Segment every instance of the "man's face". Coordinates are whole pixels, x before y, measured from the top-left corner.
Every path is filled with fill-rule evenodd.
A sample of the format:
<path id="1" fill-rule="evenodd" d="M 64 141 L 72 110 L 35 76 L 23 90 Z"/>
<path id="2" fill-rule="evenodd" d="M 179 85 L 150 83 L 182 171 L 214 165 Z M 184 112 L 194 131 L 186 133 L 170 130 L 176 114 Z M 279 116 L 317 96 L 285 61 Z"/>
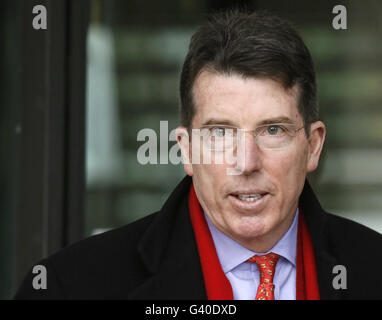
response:
<path id="1" fill-rule="evenodd" d="M 219 230 L 250 249 L 260 252 L 269 250 L 281 237 L 290 226 L 296 210 L 307 172 L 313 171 L 317 166 L 325 135 L 325 127 L 322 122 L 314 122 L 311 127 L 311 135 L 308 141 L 303 129 L 299 131 L 288 146 L 280 150 L 264 150 L 259 148 L 252 134 L 245 132 L 245 151 L 235 164 L 193 164 L 190 152 L 193 140 L 190 145 L 181 142 L 182 154 L 192 163 L 184 165 L 186 173 L 193 177 L 193 183 L 198 199 L 208 217 Z M 298 128 L 303 127 L 303 120 L 297 109 L 298 93 L 297 86 L 287 91 L 277 82 L 269 79 L 251 78 L 245 79 L 237 75 L 223 75 L 203 70 L 194 82 L 193 95 L 196 111 L 192 123 L 192 128 L 200 128 L 206 124 L 227 124 L 243 129 L 252 130 L 266 121 L 280 122 L 279 118 L 292 123 Z M 238 198 L 249 194 L 260 194 L 262 198 L 252 201 Z M 237 166 L 241 170 L 239 175 L 227 175 L 227 168 Z M 185 128 L 179 127 L 178 133 Z"/>

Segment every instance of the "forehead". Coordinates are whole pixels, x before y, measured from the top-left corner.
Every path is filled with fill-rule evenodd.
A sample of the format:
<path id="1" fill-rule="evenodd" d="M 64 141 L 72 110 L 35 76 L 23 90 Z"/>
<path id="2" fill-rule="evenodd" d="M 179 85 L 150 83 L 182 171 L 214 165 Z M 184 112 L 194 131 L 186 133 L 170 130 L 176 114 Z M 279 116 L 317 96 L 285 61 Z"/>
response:
<path id="1" fill-rule="evenodd" d="M 195 108 L 195 115 L 193 121 L 193 127 L 202 125 L 206 122 L 219 122 L 219 120 L 240 127 L 252 127 L 271 119 L 284 118 L 288 119 L 292 122 L 302 124 L 302 119 L 298 111 L 298 96 L 299 92 L 297 85 L 289 89 L 285 89 L 282 84 L 274 80 L 266 78 L 245 78 L 239 75 L 235 74 L 230 75 L 204 70 L 196 77 L 193 88 L 193 100 Z"/>

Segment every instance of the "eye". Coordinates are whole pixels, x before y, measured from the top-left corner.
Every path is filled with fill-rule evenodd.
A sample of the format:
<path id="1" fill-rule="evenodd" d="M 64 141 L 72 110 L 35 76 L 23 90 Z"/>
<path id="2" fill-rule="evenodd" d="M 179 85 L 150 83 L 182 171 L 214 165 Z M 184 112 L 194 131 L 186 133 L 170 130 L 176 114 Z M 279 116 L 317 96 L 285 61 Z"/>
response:
<path id="1" fill-rule="evenodd" d="M 213 127 L 215 128 L 211 128 L 211 135 L 215 137 L 224 137 L 226 134 L 226 128 L 222 127 Z"/>
<path id="2" fill-rule="evenodd" d="M 282 126 L 278 125 L 269 125 L 266 129 L 266 133 L 270 135 L 279 135 L 285 132 L 286 130 Z"/>

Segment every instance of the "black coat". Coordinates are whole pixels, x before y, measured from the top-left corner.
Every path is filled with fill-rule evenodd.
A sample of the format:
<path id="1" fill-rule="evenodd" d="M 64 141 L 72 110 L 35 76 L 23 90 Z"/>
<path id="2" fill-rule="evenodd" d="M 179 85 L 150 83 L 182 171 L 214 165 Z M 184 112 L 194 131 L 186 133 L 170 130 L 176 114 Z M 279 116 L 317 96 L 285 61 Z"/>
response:
<path id="1" fill-rule="evenodd" d="M 123 227 L 85 239 L 60 251 L 39 263 L 47 268 L 47 289 L 34 290 L 32 286 L 32 278 L 37 275 L 29 272 L 15 296 L 16 299 L 191 299 L 206 299 L 206 293 L 196 244 L 188 210 L 188 197 L 191 181 L 191 177 L 186 177 L 175 189 L 160 211 Z M 322 299 L 382 299 L 382 235 L 355 222 L 326 213 L 321 207 L 307 181 L 299 201 L 305 215 L 307 224 L 314 246 L 320 295 Z M 336 274 L 332 272 L 335 265 L 344 265 L 347 271 L 347 289 L 334 289 L 332 282 Z"/>

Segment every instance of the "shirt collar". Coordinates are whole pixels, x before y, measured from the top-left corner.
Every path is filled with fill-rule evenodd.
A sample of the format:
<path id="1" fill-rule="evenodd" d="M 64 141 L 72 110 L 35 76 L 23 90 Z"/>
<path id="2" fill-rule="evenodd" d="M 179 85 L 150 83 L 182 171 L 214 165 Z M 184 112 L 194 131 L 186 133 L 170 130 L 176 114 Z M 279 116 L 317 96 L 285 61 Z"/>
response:
<path id="1" fill-rule="evenodd" d="M 219 260 L 223 270 L 226 273 L 230 271 L 257 253 L 246 248 L 223 233 L 216 228 L 205 214 L 206 220 L 213 239 Z M 298 218 L 299 210 L 297 209 L 292 224 L 283 236 L 268 252 L 274 252 L 291 263 L 296 266 L 297 237 L 298 223 Z"/>

